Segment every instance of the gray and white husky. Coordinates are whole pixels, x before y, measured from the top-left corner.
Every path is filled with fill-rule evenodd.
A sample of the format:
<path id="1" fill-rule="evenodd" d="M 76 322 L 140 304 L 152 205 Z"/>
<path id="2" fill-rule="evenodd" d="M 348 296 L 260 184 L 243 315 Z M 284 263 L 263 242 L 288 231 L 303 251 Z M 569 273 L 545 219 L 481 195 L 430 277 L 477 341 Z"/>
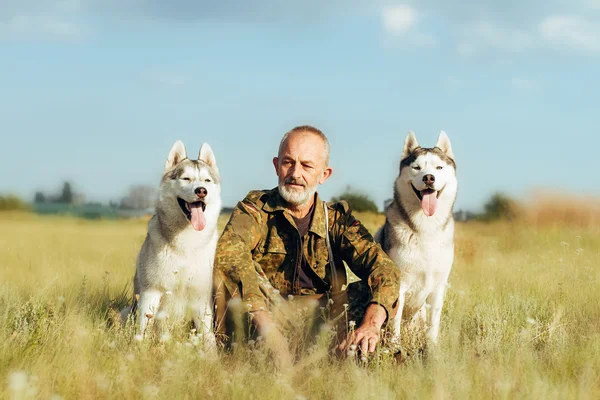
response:
<path id="1" fill-rule="evenodd" d="M 170 150 L 160 184 L 155 214 L 148 223 L 148 232 L 138 257 L 134 282 L 134 294 L 140 298 L 135 303 L 137 338 L 143 338 L 150 320 L 158 322 L 168 318 L 174 322 L 186 316 L 191 317 L 197 330 L 210 344 L 214 343 L 212 302 L 213 280 L 213 262 L 218 238 L 217 223 L 222 208 L 220 179 L 212 148 L 205 142 L 201 147 L 197 160 L 188 159 L 183 142 L 177 141 Z M 121 316 L 125 316 L 132 310 L 124 309 Z"/>
<path id="2" fill-rule="evenodd" d="M 394 183 L 394 199 L 386 210 L 386 223 L 375 233 L 375 239 L 401 270 L 401 281 L 398 311 L 394 319 L 393 330 L 394 338 L 399 341 L 401 321 L 411 321 L 418 311 L 420 317 L 427 326 L 426 336 L 429 342 L 437 343 L 440 320 L 448 277 L 452 267 L 454 255 L 454 230 L 453 207 L 457 193 L 456 165 L 448 136 L 442 131 L 434 148 L 423 148 L 419 146 L 415 134 L 411 131 L 406 138 L 400 164 L 399 174 Z"/>

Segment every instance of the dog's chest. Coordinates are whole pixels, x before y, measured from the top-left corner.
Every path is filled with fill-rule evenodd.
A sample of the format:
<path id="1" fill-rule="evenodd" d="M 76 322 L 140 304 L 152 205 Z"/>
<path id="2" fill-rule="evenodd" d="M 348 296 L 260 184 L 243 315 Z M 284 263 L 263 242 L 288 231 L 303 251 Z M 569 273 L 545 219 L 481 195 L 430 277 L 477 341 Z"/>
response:
<path id="1" fill-rule="evenodd" d="M 408 273 L 444 273 L 450 270 L 453 260 L 454 249 L 453 238 L 451 231 L 433 233 L 416 233 L 406 229 L 398 228 L 393 230 L 397 240 L 394 241 L 394 246 L 390 249 L 389 254 L 402 271 Z"/>
<path id="2" fill-rule="evenodd" d="M 177 246 L 167 245 L 159 252 L 157 259 L 159 279 L 164 289 L 173 291 L 181 288 L 190 289 L 196 289 L 200 290 L 209 287 L 212 281 L 213 261 L 211 255 L 214 254 L 214 248 L 217 243 L 211 243 L 200 245 L 197 243 L 190 242 L 183 244 L 179 242 Z"/>

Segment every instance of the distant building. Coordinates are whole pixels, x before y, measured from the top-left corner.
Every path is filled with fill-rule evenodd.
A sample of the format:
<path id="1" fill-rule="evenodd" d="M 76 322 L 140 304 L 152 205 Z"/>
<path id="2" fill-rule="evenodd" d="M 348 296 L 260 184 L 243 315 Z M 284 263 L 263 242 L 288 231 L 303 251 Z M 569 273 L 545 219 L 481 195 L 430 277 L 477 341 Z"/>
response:
<path id="1" fill-rule="evenodd" d="M 465 222 L 471 220 L 473 220 L 477 218 L 477 214 L 474 213 L 470 211 L 464 210 L 459 210 L 455 212 L 454 213 L 454 219 L 459 222 Z"/>

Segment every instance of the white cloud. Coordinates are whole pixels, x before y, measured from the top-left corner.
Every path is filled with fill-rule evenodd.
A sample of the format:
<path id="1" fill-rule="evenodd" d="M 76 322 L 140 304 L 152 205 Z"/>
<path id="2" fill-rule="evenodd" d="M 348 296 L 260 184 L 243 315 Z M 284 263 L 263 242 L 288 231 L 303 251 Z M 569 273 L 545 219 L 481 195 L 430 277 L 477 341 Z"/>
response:
<path id="1" fill-rule="evenodd" d="M 386 36 L 384 39 L 384 46 L 392 48 L 397 47 L 415 46 L 422 47 L 430 47 L 436 45 L 436 40 L 432 37 L 418 30 L 417 26 L 421 18 L 420 13 L 414 8 L 408 5 L 397 5 L 382 8 L 381 13 L 381 20 Z"/>
<path id="2" fill-rule="evenodd" d="M 487 21 L 479 21 L 470 24 L 463 28 L 462 37 L 457 46 L 457 51 L 459 55 L 468 56 L 480 52 L 490 50 L 498 50 L 510 52 L 516 52 L 531 48 L 534 44 L 534 39 L 532 35 L 524 30 L 503 28 Z"/>
<path id="3" fill-rule="evenodd" d="M 592 9 L 599 9 L 600 11 L 600 0 L 586 0 L 585 3 L 587 6 L 588 7 Z"/>
<path id="4" fill-rule="evenodd" d="M 408 5 L 398 5 L 396 6 L 385 7 L 382 11 L 382 20 L 384 28 L 389 34 L 398 35 L 404 34 L 416 25 L 419 17 L 415 9 Z"/>
<path id="5" fill-rule="evenodd" d="M 600 52 L 600 25 L 576 16 L 556 15 L 545 18 L 539 25 L 539 31 L 542 37 L 550 44 L 558 47 L 589 52 Z"/>
<path id="6" fill-rule="evenodd" d="M 515 77 L 511 80 L 511 84 L 513 88 L 517 90 L 526 92 L 529 91 L 536 89 L 537 85 L 535 81 L 530 79 L 520 78 Z"/>
<path id="7" fill-rule="evenodd" d="M 155 86 L 166 87 L 180 87 L 186 84 L 188 79 L 184 76 L 178 73 L 170 71 L 156 70 L 151 70 L 145 72 L 141 74 L 141 79 L 146 82 L 150 84 Z"/>
<path id="8" fill-rule="evenodd" d="M 48 36 L 66 39 L 81 39 L 82 33 L 80 26 L 74 23 L 62 20 L 54 16 L 38 15 L 23 15 L 19 14 L 14 16 L 6 22 L 0 22 L 0 35 L 5 37 L 16 38 L 39 38 L 37 37 L 47 38 Z"/>

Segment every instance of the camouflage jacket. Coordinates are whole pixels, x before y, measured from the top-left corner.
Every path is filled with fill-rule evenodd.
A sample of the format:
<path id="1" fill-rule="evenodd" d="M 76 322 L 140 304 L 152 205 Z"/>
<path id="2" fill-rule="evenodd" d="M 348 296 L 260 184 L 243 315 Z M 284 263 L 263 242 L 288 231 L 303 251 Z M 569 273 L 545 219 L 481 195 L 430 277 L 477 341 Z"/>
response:
<path id="1" fill-rule="evenodd" d="M 317 194 L 313 216 L 307 234 L 302 241 L 290 211 L 286 209 L 277 188 L 270 190 L 252 191 L 235 207 L 218 243 L 214 266 L 225 278 L 225 284 L 230 292 L 239 292 L 249 312 L 267 309 L 265 293 L 261 288 L 260 280 L 267 278 L 273 288 L 286 298 L 290 295 L 316 294 L 316 289 L 299 288 L 298 271 L 303 256 L 321 281 L 319 286 L 330 288 L 332 284 L 332 268 L 328 267 L 328 251 L 326 241 L 325 216 L 322 202 Z M 397 303 L 399 294 L 400 272 L 394 263 L 385 253 L 362 224 L 354 218 L 347 203 L 342 201 L 327 204 L 330 240 L 336 264 L 344 260 L 352 272 L 370 285 L 372 297 L 371 302 L 379 304 L 385 308 L 388 316 Z"/>

